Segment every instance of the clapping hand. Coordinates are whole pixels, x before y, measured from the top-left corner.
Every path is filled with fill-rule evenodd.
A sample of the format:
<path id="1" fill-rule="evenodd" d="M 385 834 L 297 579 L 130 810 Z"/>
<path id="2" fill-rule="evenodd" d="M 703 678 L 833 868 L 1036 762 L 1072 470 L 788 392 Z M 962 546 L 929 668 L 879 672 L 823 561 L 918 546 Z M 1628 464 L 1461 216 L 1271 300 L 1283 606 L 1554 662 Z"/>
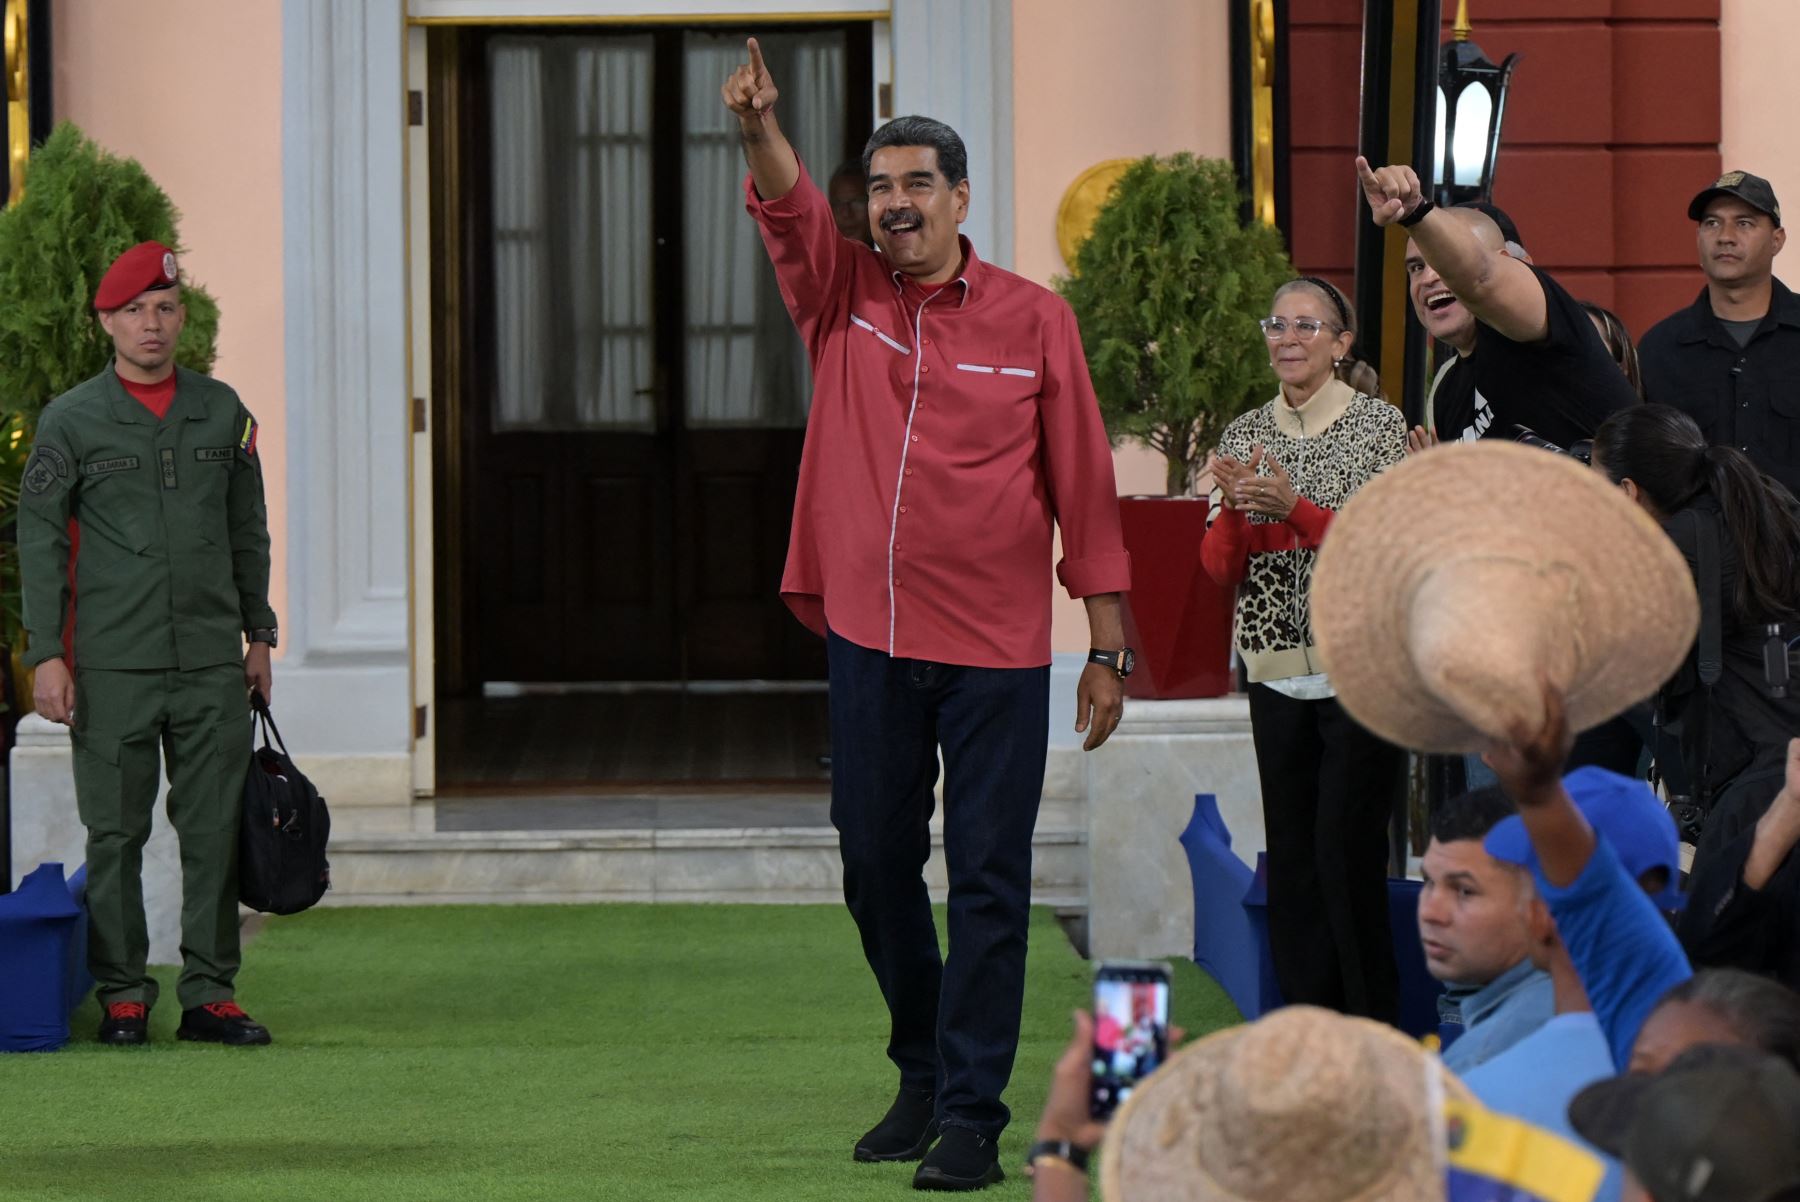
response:
<path id="1" fill-rule="evenodd" d="M 1208 462 L 1228 507 L 1256 514 L 1274 521 L 1287 520 L 1299 499 L 1289 473 L 1261 444 L 1254 447 L 1248 462 L 1241 462 L 1232 457 L 1216 455 Z M 1269 475 L 1258 474 L 1260 468 L 1268 468 Z"/>
<path id="2" fill-rule="evenodd" d="M 1436 434 L 1421 425 L 1411 429 L 1407 436 L 1407 450 L 1409 454 L 1416 454 L 1431 447 L 1439 445 L 1440 441 Z"/>
<path id="3" fill-rule="evenodd" d="M 1356 160 L 1358 174 L 1375 226 L 1384 227 L 1411 213 L 1425 199 L 1418 176 L 1409 165 L 1393 165 L 1374 170 L 1365 157 L 1358 156 Z"/>
<path id="4" fill-rule="evenodd" d="M 778 91 L 764 60 L 757 39 L 752 37 L 747 40 L 749 61 L 736 69 L 722 87 L 722 97 L 727 108 L 745 124 L 758 123 L 772 112 L 778 96 Z"/>

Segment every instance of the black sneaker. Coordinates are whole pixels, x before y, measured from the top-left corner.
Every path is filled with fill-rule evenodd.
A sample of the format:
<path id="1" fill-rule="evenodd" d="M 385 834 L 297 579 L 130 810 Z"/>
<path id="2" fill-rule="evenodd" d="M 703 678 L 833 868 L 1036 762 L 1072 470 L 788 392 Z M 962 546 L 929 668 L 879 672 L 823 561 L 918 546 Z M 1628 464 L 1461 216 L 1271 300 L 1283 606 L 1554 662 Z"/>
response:
<path id="1" fill-rule="evenodd" d="M 980 1190 L 1005 1178 L 999 1164 L 997 1143 L 963 1127 L 947 1127 L 915 1173 L 912 1187 L 919 1190 L 958 1191 Z"/>
<path id="2" fill-rule="evenodd" d="M 177 1034 L 180 1040 L 222 1043 L 229 1046 L 256 1046 L 271 1044 L 271 1036 L 267 1029 L 256 1023 L 233 1001 L 227 1000 L 184 1010 Z"/>
<path id="3" fill-rule="evenodd" d="M 857 1142 L 853 1155 L 857 1162 L 893 1162 L 919 1160 L 938 1133 L 935 1115 L 935 1098 L 931 1092 L 909 1089 L 902 1087 L 884 1118 Z"/>
<path id="4" fill-rule="evenodd" d="M 104 1044 L 121 1046 L 142 1045 L 148 1043 L 147 1017 L 149 1007 L 143 1002 L 123 1001 L 108 1004 L 103 1007 L 103 1016 L 98 1031 L 98 1041 Z"/>

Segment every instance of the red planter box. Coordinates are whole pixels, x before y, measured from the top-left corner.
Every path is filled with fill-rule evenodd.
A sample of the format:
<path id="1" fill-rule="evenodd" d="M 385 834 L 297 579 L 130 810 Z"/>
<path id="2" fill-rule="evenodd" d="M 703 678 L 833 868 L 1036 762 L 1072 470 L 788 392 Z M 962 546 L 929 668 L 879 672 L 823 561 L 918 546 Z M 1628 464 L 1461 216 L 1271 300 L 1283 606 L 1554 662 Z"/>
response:
<path id="1" fill-rule="evenodd" d="M 1128 644 L 1136 650 L 1136 669 L 1125 685 L 1128 697 L 1151 699 L 1214 697 L 1231 693 L 1234 682 L 1230 661 L 1234 590 L 1220 587 L 1207 575 L 1200 558 L 1209 505 L 1203 498 L 1123 497 L 1119 501 L 1124 542 L 1131 556 L 1133 587 L 1125 599 L 1124 622 Z"/>

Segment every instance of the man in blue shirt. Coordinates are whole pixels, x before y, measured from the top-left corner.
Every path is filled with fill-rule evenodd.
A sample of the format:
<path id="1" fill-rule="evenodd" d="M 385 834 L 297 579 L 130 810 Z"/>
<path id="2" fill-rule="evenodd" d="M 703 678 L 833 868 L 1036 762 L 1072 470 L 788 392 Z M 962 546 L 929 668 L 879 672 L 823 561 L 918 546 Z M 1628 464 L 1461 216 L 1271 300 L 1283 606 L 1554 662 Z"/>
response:
<path id="1" fill-rule="evenodd" d="M 1419 929 L 1428 971 L 1448 987 L 1439 1009 L 1447 1045 L 1443 1058 L 1446 1066 L 1463 1075 L 1541 1027 L 1554 1013 L 1551 976 L 1533 962 L 1530 923 L 1534 892 L 1527 873 L 1488 854 L 1481 840 L 1514 810 L 1511 802 L 1498 789 L 1483 789 L 1451 799 L 1433 817 L 1431 840 L 1422 862 L 1423 885 L 1418 908 Z"/>

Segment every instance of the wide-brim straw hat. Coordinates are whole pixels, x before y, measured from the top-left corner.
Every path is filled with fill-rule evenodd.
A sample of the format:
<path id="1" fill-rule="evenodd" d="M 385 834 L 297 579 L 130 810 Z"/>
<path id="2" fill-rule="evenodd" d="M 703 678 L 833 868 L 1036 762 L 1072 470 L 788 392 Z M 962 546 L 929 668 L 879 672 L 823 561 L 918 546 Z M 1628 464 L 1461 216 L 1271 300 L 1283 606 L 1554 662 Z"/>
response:
<path id="1" fill-rule="evenodd" d="M 1139 1085 L 1114 1116 L 1103 1144 L 1100 1187 L 1105 1202 L 1442 1202 L 1446 1192 L 1442 1110 L 1444 1098 L 1472 1099 L 1465 1086 L 1419 1045 L 1385 1024 L 1306 1006 L 1290 1006 L 1250 1024 L 1219 1031 L 1182 1050 Z"/>
<path id="2" fill-rule="evenodd" d="M 1562 693 L 1571 730 L 1597 726 L 1655 693 L 1676 671 L 1694 642 L 1699 617 L 1696 592 L 1686 561 L 1654 519 L 1598 472 L 1562 455 L 1518 444 L 1486 441 L 1441 447 L 1411 457 L 1364 486 L 1335 518 L 1319 555 L 1312 584 L 1312 618 L 1321 660 L 1341 703 L 1365 728 L 1398 745 L 1429 753 L 1469 753 L 1506 739 L 1516 724 L 1535 731 L 1544 723 L 1544 681 Z"/>

